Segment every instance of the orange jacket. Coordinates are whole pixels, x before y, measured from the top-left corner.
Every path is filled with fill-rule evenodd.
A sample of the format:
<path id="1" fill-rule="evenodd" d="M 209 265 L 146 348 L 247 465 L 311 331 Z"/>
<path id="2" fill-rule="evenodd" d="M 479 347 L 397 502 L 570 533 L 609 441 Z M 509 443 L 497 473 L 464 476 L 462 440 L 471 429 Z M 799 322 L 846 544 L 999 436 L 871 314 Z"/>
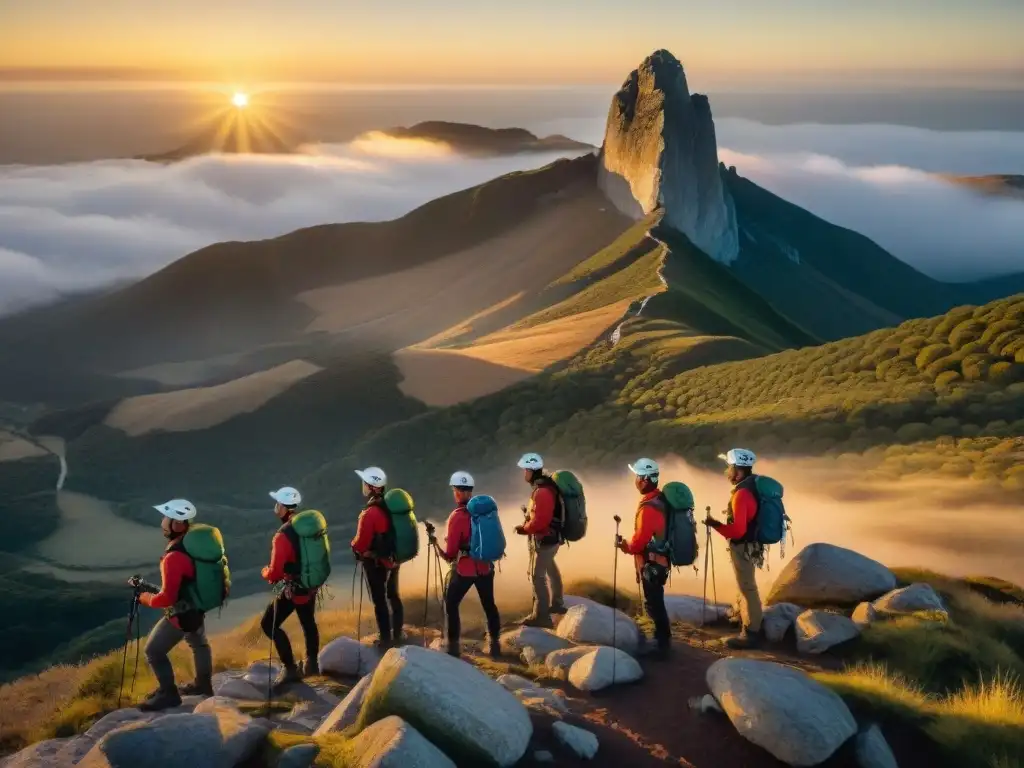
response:
<path id="1" fill-rule="evenodd" d="M 757 502 L 753 493 L 747 488 L 734 487 L 729 503 L 728 514 L 728 522 L 715 527 L 716 531 L 730 541 L 740 541 L 746 536 L 749 526 L 757 513 Z"/>
<path id="2" fill-rule="evenodd" d="M 194 563 L 188 555 L 181 551 L 171 551 L 177 542 L 172 542 L 163 556 L 160 563 L 161 579 L 161 589 L 157 594 L 143 593 L 139 596 L 139 603 L 144 606 L 161 609 L 172 608 L 179 600 L 179 595 L 183 582 L 187 579 L 194 579 L 196 575 Z M 170 617 L 169 621 L 180 629 L 177 617 Z"/>
<path id="3" fill-rule="evenodd" d="M 488 575 L 492 570 L 492 564 L 486 561 L 478 560 L 469 557 L 468 552 L 470 544 L 472 527 L 470 514 L 464 505 L 454 510 L 448 518 L 445 545 L 441 552 L 442 557 L 449 562 L 456 561 L 456 571 L 459 575 L 469 578 Z"/>
<path id="4" fill-rule="evenodd" d="M 642 569 L 644 564 L 649 560 L 668 566 L 667 559 L 661 556 L 648 557 L 647 548 L 655 537 L 664 538 L 666 530 L 666 521 L 663 509 L 656 503 L 659 499 L 661 493 L 658 488 L 642 496 L 634 519 L 634 532 L 632 538 L 625 542 L 623 546 L 623 551 L 634 556 L 635 563 L 638 570 Z"/>
<path id="5" fill-rule="evenodd" d="M 272 584 L 290 579 L 285 570 L 286 565 L 298 562 L 298 555 L 287 535 L 279 531 L 273 536 L 270 565 L 262 568 L 261 577 Z M 316 596 L 316 590 L 311 590 L 308 594 L 292 594 L 290 599 L 297 605 L 305 605 Z"/>
<path id="6" fill-rule="evenodd" d="M 546 485 L 539 485 L 534 488 L 528 508 L 528 517 L 523 526 L 524 533 L 532 535 L 539 539 L 552 535 L 552 523 L 557 502 L 557 497 L 554 489 Z"/>
<path id="7" fill-rule="evenodd" d="M 374 500 L 360 513 L 357 525 L 357 532 L 351 543 L 351 547 L 359 557 L 365 558 L 371 554 L 373 546 L 392 528 L 389 514 L 383 506 L 383 500 Z M 376 557 L 376 553 L 373 553 L 378 564 L 388 568 L 393 568 L 397 566 L 392 557 Z"/>

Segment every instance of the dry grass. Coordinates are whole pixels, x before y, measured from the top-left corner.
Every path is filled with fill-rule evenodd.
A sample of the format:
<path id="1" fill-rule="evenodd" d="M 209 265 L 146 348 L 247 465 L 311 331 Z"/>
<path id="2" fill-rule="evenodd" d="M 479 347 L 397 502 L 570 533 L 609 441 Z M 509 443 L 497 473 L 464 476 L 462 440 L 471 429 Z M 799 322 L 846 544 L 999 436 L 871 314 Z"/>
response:
<path id="1" fill-rule="evenodd" d="M 1017 677 L 999 674 L 946 696 L 930 696 L 904 677 L 893 673 L 883 665 L 859 664 L 843 671 L 817 673 L 816 678 L 835 690 L 856 708 L 866 708 L 877 715 L 920 729 L 963 765 L 996 768 L 1019 768 L 1024 750 L 1024 692 Z"/>

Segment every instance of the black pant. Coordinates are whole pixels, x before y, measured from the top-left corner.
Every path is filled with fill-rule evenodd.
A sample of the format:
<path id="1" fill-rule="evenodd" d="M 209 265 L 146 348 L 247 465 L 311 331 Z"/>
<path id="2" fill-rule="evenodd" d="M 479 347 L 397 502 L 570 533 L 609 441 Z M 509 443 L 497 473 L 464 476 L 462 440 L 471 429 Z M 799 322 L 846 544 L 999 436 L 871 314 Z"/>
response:
<path id="1" fill-rule="evenodd" d="M 498 641 L 500 629 L 500 619 L 494 598 L 494 571 L 485 576 L 465 577 L 453 571 L 445 596 L 445 606 L 447 618 L 448 647 L 458 647 L 461 630 L 461 623 L 459 610 L 461 602 L 471 588 L 475 586 L 486 617 L 489 637 L 492 644 Z"/>
<path id="2" fill-rule="evenodd" d="M 267 607 L 261 623 L 261 627 L 265 635 L 272 638 L 281 662 L 287 667 L 291 668 L 295 667 L 295 661 L 288 635 L 280 628 L 284 621 L 294 612 L 297 616 L 303 631 L 307 659 L 314 659 L 318 657 L 320 643 L 318 627 L 315 618 L 316 598 L 299 605 L 281 595 Z"/>
<path id="3" fill-rule="evenodd" d="M 668 570 L 653 564 L 648 564 L 643 568 L 641 582 L 644 596 L 645 608 L 647 613 L 655 624 L 655 639 L 659 647 L 664 648 L 668 647 L 671 641 L 671 627 L 664 600 L 665 586 L 668 576 Z"/>
<path id="4" fill-rule="evenodd" d="M 388 569 L 373 561 L 364 561 L 362 565 L 373 604 L 379 632 L 379 640 L 387 642 L 393 637 L 396 641 L 401 639 L 404 622 L 404 609 L 399 594 L 399 567 Z M 390 614 L 388 609 L 390 603 Z"/>

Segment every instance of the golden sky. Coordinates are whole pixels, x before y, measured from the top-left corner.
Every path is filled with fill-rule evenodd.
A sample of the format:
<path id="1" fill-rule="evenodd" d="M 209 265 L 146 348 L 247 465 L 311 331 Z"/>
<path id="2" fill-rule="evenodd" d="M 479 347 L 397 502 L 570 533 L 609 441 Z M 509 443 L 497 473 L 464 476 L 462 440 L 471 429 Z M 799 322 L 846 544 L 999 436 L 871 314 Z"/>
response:
<path id="1" fill-rule="evenodd" d="M 367 3 L 350 0 L 0 0 L 0 66 L 6 79 L 40 75 L 40 70 L 74 77 L 89 74 L 128 78 L 193 79 L 254 83 L 261 81 L 328 81 L 358 83 L 616 83 L 651 50 L 666 47 L 680 57 L 690 73 L 699 72 L 703 85 L 764 85 L 774 82 L 870 83 L 898 78 L 939 85 L 952 77 L 982 85 L 994 80 L 1012 84 L 1024 71 L 1024 0 L 620 0 L 521 0 L 514 2 L 483 0 L 376 0 Z"/>

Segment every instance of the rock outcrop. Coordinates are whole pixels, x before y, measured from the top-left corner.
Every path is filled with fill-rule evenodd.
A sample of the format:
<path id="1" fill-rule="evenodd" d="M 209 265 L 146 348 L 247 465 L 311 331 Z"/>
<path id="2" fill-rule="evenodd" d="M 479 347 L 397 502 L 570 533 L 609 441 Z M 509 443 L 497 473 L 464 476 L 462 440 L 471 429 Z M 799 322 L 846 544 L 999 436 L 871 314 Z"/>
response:
<path id="1" fill-rule="evenodd" d="M 948 615 L 947 610 L 941 598 L 930 584 L 918 582 L 903 588 L 894 590 L 875 600 L 872 604 L 873 609 L 881 616 L 892 616 L 905 615 L 920 612 L 931 612 Z"/>
<path id="2" fill-rule="evenodd" d="M 860 633 L 860 628 L 853 620 L 843 615 L 822 610 L 806 610 L 796 618 L 796 642 L 799 653 L 819 654 L 835 646 L 856 638 Z"/>
<path id="3" fill-rule="evenodd" d="M 532 723 L 525 707 L 515 696 L 471 665 L 452 657 L 413 646 L 407 646 L 386 652 L 371 679 L 357 725 L 361 728 L 392 715 L 402 718 L 454 760 L 471 764 L 510 766 L 518 761 L 526 751 L 533 731 Z"/>
<path id="4" fill-rule="evenodd" d="M 601 646 L 593 645 L 579 646 L 553 651 L 545 657 L 544 664 L 551 676 L 560 679 L 566 679 L 569 670 L 578 659 L 597 650 Z"/>
<path id="5" fill-rule="evenodd" d="M 851 550 L 824 543 L 814 543 L 801 550 L 786 566 L 778 576 L 766 600 L 768 604 L 790 602 L 805 606 L 852 604 L 876 598 L 896 588 L 896 578 L 890 570 L 880 563 Z"/>
<path id="6" fill-rule="evenodd" d="M 597 604 L 580 604 L 569 608 L 557 627 L 557 637 L 577 643 L 610 646 L 614 646 L 630 654 L 635 654 L 639 648 L 641 635 L 636 623 L 629 616 L 608 606 Z"/>
<path id="7" fill-rule="evenodd" d="M 696 626 L 718 622 L 726 619 L 730 608 L 727 604 L 707 602 L 698 597 L 686 595 L 665 595 L 665 602 L 666 609 L 671 621 L 677 621 Z"/>
<path id="8" fill-rule="evenodd" d="M 766 638 L 769 642 L 781 642 L 789 630 L 793 626 L 796 619 L 804 610 L 801 606 L 791 603 L 784 602 L 770 606 L 764 610 L 762 627 Z"/>
<path id="9" fill-rule="evenodd" d="M 580 691 L 598 691 L 611 685 L 634 682 L 643 678 L 643 671 L 638 662 L 631 656 L 616 648 L 601 647 L 581 657 L 574 662 L 568 671 L 568 681 Z"/>
<path id="10" fill-rule="evenodd" d="M 335 731 L 342 731 L 355 723 L 358 719 L 372 676 L 366 675 L 350 690 L 347 695 L 319 725 L 314 734 L 316 736 Z"/>
<path id="11" fill-rule="evenodd" d="M 417 765 L 426 768 L 455 768 L 455 763 L 414 728 L 397 716 L 389 716 L 363 729 L 351 742 L 347 751 L 345 765 L 349 768 L 410 768 Z"/>
<path id="12" fill-rule="evenodd" d="M 877 725 L 872 725 L 868 728 L 860 732 L 857 736 L 855 748 L 857 762 L 860 768 L 899 768 L 895 758 L 884 736 Z"/>
<path id="13" fill-rule="evenodd" d="M 608 114 L 598 183 L 610 201 L 621 211 L 638 219 L 660 207 L 664 212 L 661 224 L 685 234 L 696 246 L 721 263 L 730 264 L 739 254 L 739 237 L 734 204 L 725 188 L 720 174 L 714 125 L 707 96 L 690 93 L 682 65 L 669 51 L 659 50 L 649 56 L 633 71 L 613 98 Z"/>
<path id="14" fill-rule="evenodd" d="M 347 637 L 338 637 L 321 648 L 318 658 L 319 667 L 322 672 L 348 676 L 365 676 L 374 670 L 380 659 L 378 651 L 372 646 Z"/>
<path id="15" fill-rule="evenodd" d="M 533 648 L 536 656 L 544 657 L 553 651 L 570 647 L 572 643 L 545 629 L 532 627 L 520 627 L 503 633 L 500 637 L 500 644 L 503 652 L 520 655 L 525 648 Z"/>
<path id="16" fill-rule="evenodd" d="M 824 762 L 857 731 L 856 722 L 846 705 L 839 696 L 801 671 L 778 663 L 739 658 L 726 658 L 713 663 L 705 675 L 709 687 L 738 732 L 785 763 L 794 766 L 813 766 Z"/>

